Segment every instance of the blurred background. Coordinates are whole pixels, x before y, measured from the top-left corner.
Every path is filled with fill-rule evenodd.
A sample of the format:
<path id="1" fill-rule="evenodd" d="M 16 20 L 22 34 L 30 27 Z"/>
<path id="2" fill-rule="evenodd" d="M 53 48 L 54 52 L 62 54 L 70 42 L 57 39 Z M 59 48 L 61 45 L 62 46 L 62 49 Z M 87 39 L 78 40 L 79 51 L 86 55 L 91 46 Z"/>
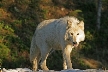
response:
<path id="1" fill-rule="evenodd" d="M 108 69 L 108 23 L 108 0 L 0 0 L 0 66 L 6 68 L 16 68 L 23 67 L 32 68 L 32 66 L 29 60 L 29 53 L 31 40 L 34 33 L 37 25 L 42 21 L 48 19 L 56 18 L 60 18 L 66 16 L 74 16 L 78 18 L 79 20 L 83 20 L 85 24 L 85 30 L 86 38 L 84 42 L 81 42 L 79 46 L 72 51 L 71 55 L 73 66 L 73 68 L 82 69 L 94 68 L 99 69 Z M 48 57 L 47 61 L 47 65 L 49 68 L 50 69 L 58 70 L 62 70 L 62 52 L 60 51 L 55 51 Z"/>

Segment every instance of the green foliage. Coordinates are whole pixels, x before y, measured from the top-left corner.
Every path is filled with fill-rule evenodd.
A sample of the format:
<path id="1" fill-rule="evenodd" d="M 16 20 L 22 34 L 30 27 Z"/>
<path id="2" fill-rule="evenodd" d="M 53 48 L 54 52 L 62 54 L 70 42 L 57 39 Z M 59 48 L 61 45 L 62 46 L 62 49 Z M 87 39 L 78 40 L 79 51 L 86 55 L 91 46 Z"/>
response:
<path id="1" fill-rule="evenodd" d="M 10 53 L 10 49 L 5 46 L 6 45 L 0 44 L 0 58 L 2 59 L 8 57 Z"/>
<path id="2" fill-rule="evenodd" d="M 73 16 L 77 17 L 79 13 L 83 12 L 80 10 L 73 10 L 75 11 L 71 11 L 69 14 L 69 16 Z"/>
<path id="3" fill-rule="evenodd" d="M 108 55 L 108 31 L 108 10 L 107 3 L 108 5 L 108 0 L 103 0 L 103 4 L 101 22 L 101 27 L 100 31 L 97 31 L 96 28 L 96 15 L 97 11 L 96 6 L 96 2 L 92 0 L 68 0 L 63 2 L 60 0 L 50 1 L 52 0 L 15 0 L 14 2 L 11 0 L 7 1 L 1 0 L 0 3 L 0 7 L 1 11 L 3 9 L 2 13 L 0 15 L 0 64 L 2 64 L 2 66 L 7 68 L 26 67 L 32 67 L 30 63 L 29 62 L 29 52 L 31 39 L 38 23 L 42 21 L 44 19 L 53 18 L 57 18 L 62 17 L 67 15 L 72 16 L 78 17 L 80 20 L 84 20 L 85 26 L 85 30 L 86 38 L 84 42 L 83 41 L 79 47 L 79 51 L 77 52 L 74 50 L 73 49 L 72 56 L 73 68 L 78 68 L 83 69 L 90 68 L 89 66 L 84 63 L 84 62 L 80 57 L 82 56 L 100 61 L 101 63 L 105 64 L 105 67 L 108 68 L 107 64 L 108 59 L 107 55 Z M 50 69 L 61 70 L 62 68 L 63 59 L 62 58 L 62 53 L 59 51 L 57 51 L 53 53 L 48 57 L 48 61 L 47 64 Z M 63 11 L 60 9 L 64 8 L 64 10 Z"/>
<path id="4" fill-rule="evenodd" d="M 78 58 L 74 56 L 72 58 L 73 66 L 76 70 L 76 68 L 80 69 L 84 69 L 82 70 L 86 69 L 89 69 L 91 67 L 89 65 L 85 64 L 85 62 L 80 58 Z"/>
<path id="5" fill-rule="evenodd" d="M 44 20 L 45 19 L 47 19 L 46 15 L 48 14 L 48 10 L 42 10 Z"/>
<path id="6" fill-rule="evenodd" d="M 54 51 L 54 52 L 50 54 L 47 60 L 47 62 L 48 68 L 52 70 L 52 69 L 55 70 L 62 70 L 63 69 L 63 65 L 62 67 L 63 63 L 62 52 L 60 51 Z M 59 65 L 58 66 L 58 64 L 59 64 Z"/>
<path id="7" fill-rule="evenodd" d="M 19 64 L 22 62 L 26 62 L 27 59 L 26 58 L 22 58 L 26 56 L 26 54 L 23 55 L 24 50 L 25 51 L 28 51 L 28 49 L 26 45 L 25 46 L 24 41 L 22 41 L 20 37 L 15 34 L 15 32 L 16 32 L 14 28 L 11 28 L 14 26 L 12 25 L 7 24 L 3 21 L 1 21 L 0 24 L 0 64 L 2 64 L 2 66 L 7 68 L 11 67 L 12 68 L 21 67 L 22 65 L 22 67 L 26 64 L 21 63 L 23 64 Z M 21 26 L 22 22 L 23 21 L 16 20 L 18 21 L 14 21 L 13 24 L 16 25 L 17 25 Z M 25 63 L 27 64 L 28 63 L 29 65 L 29 62 Z M 9 64 L 12 63 L 11 65 Z M 18 62 L 20 63 L 17 63 Z"/>
<path id="8" fill-rule="evenodd" d="M 0 67 L 2 65 L 3 61 L 3 60 L 8 58 L 10 53 L 10 49 L 4 45 L 0 43 Z"/>

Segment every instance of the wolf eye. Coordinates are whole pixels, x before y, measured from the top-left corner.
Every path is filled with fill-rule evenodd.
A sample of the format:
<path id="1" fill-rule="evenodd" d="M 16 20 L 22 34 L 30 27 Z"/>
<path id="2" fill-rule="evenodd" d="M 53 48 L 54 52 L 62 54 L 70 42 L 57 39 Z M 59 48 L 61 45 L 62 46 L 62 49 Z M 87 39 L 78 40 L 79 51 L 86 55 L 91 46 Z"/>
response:
<path id="1" fill-rule="evenodd" d="M 73 33 L 70 34 L 73 35 Z"/>
<path id="2" fill-rule="evenodd" d="M 79 34 L 80 33 L 76 34 L 79 35 Z"/>

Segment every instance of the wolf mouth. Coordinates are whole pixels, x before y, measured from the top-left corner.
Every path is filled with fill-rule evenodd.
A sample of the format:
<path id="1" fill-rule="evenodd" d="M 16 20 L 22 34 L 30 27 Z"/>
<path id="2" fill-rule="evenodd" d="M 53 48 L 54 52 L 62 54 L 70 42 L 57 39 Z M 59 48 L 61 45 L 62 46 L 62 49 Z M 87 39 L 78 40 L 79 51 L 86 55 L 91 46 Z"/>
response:
<path id="1" fill-rule="evenodd" d="M 77 47 L 79 45 L 77 44 L 73 44 L 74 47 Z"/>

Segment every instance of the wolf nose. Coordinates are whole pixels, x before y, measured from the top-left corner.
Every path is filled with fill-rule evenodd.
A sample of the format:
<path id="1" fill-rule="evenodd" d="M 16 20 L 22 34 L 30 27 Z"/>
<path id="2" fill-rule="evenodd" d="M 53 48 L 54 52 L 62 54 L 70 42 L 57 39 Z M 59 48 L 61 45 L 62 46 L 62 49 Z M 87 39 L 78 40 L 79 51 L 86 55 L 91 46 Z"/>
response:
<path id="1" fill-rule="evenodd" d="M 73 44 L 77 44 L 77 42 L 73 42 Z"/>

